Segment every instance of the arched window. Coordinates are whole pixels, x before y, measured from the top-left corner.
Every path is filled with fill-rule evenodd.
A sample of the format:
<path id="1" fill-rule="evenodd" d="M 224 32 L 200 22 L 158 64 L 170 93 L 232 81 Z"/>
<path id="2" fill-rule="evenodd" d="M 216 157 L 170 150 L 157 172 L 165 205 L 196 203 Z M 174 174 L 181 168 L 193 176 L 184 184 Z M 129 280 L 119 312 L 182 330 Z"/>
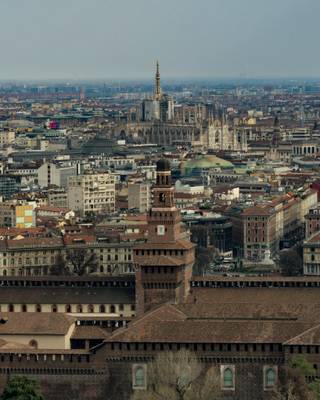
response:
<path id="1" fill-rule="evenodd" d="M 9 304 L 8 309 L 9 312 L 14 312 L 14 305 L 13 304 Z"/>
<path id="2" fill-rule="evenodd" d="M 67 313 L 71 313 L 72 312 L 71 305 L 69 304 L 65 306 L 65 309 Z"/>
<path id="3" fill-rule="evenodd" d="M 21 307 L 22 312 L 27 312 L 27 305 L 23 304 Z"/>
<path id="4" fill-rule="evenodd" d="M 145 388 L 146 386 L 146 371 L 144 367 L 145 366 L 139 365 L 141 366 L 134 366 L 133 371 L 133 387 L 136 388 Z"/>
<path id="5" fill-rule="evenodd" d="M 100 305 L 99 310 L 100 313 L 105 313 L 106 311 L 105 305 Z"/>
<path id="6" fill-rule="evenodd" d="M 35 349 L 39 348 L 38 347 L 38 344 L 36 340 L 32 340 L 29 342 L 29 346 Z"/>
<path id="7" fill-rule="evenodd" d="M 41 306 L 42 305 L 38 304 L 36 306 L 36 312 L 41 312 L 42 310 Z"/>
<path id="8" fill-rule="evenodd" d="M 90 313 L 94 313 L 94 306 L 90 304 L 89 306 L 88 304 L 88 312 Z"/>
<path id="9" fill-rule="evenodd" d="M 82 313 L 83 312 L 83 308 L 82 305 L 78 304 L 80 305 L 77 305 L 77 311 L 78 313 Z"/>
<path id="10" fill-rule="evenodd" d="M 116 308 L 115 305 L 111 305 L 110 308 L 110 313 L 115 313 L 116 312 Z"/>
<path id="11" fill-rule="evenodd" d="M 223 368 L 223 374 L 222 378 L 223 389 L 234 389 L 234 371 L 232 367 L 227 367 Z"/>
<path id="12" fill-rule="evenodd" d="M 265 375 L 264 379 L 265 385 L 264 385 L 266 389 L 270 389 L 275 387 L 277 379 L 277 375 L 276 368 L 272 367 L 266 367 L 265 370 Z"/>
<path id="13" fill-rule="evenodd" d="M 52 308 L 52 312 L 56 313 L 57 311 L 57 305 L 53 304 L 51 310 Z"/>

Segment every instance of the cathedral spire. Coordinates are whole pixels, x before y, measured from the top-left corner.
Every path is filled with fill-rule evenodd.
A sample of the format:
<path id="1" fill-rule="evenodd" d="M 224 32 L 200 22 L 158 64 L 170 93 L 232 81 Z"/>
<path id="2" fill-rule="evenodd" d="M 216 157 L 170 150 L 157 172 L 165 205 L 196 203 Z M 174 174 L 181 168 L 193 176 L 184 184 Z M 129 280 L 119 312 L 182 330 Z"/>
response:
<path id="1" fill-rule="evenodd" d="M 159 64 L 158 60 L 156 63 L 156 67 L 155 84 L 155 100 L 160 100 L 161 96 L 160 78 Z"/>

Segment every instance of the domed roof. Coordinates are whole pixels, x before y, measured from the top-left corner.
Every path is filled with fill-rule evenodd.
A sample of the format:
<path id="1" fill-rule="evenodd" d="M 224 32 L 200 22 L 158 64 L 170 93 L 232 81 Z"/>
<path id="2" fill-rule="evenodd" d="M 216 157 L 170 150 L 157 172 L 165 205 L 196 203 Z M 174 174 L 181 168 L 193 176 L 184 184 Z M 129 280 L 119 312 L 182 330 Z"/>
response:
<path id="1" fill-rule="evenodd" d="M 157 161 L 156 166 L 157 171 L 170 171 L 171 169 L 170 162 L 166 159 L 161 159 Z"/>
<path id="2" fill-rule="evenodd" d="M 213 155 L 205 155 L 203 157 L 188 161 L 185 163 L 184 168 L 189 170 L 196 169 L 222 168 L 225 169 L 234 167 L 232 163 L 226 160 L 220 158 Z"/>

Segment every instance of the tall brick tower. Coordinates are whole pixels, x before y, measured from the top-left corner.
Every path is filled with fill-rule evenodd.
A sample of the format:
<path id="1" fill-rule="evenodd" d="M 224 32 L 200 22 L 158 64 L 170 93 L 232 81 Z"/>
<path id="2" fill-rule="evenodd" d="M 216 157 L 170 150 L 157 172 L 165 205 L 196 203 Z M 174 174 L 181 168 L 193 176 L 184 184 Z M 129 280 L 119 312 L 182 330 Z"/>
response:
<path id="1" fill-rule="evenodd" d="M 135 246 L 134 251 L 134 263 L 136 267 L 136 293 L 137 313 L 140 315 L 155 305 L 167 302 L 180 303 L 184 302 L 189 292 L 190 281 L 192 274 L 192 269 L 194 261 L 194 249 L 195 245 L 191 243 L 186 233 L 181 230 L 181 220 L 180 211 L 175 207 L 174 200 L 174 189 L 171 184 L 171 174 L 170 163 L 166 160 L 161 160 L 157 162 L 157 181 L 153 191 L 153 204 L 147 216 L 148 224 L 148 238 L 145 243 Z"/>

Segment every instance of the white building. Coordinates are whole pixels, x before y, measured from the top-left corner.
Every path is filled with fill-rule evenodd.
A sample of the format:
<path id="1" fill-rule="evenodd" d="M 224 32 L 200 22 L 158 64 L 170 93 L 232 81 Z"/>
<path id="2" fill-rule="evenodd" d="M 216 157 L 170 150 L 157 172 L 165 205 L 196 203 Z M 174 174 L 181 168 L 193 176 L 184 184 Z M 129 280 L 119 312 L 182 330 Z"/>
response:
<path id="1" fill-rule="evenodd" d="M 115 211 L 115 178 L 112 174 L 104 173 L 102 174 L 92 174 L 73 176 L 69 178 L 68 185 L 68 207 L 74 211 L 79 212 L 81 216 L 90 213 L 110 213 Z"/>
<path id="2" fill-rule="evenodd" d="M 71 165 L 69 164 L 65 165 L 61 165 L 53 163 L 49 163 L 45 162 L 38 170 L 38 183 L 41 188 L 48 187 L 54 185 L 60 187 L 67 187 L 68 183 L 68 178 L 76 175 L 77 170 L 76 165 Z"/>

